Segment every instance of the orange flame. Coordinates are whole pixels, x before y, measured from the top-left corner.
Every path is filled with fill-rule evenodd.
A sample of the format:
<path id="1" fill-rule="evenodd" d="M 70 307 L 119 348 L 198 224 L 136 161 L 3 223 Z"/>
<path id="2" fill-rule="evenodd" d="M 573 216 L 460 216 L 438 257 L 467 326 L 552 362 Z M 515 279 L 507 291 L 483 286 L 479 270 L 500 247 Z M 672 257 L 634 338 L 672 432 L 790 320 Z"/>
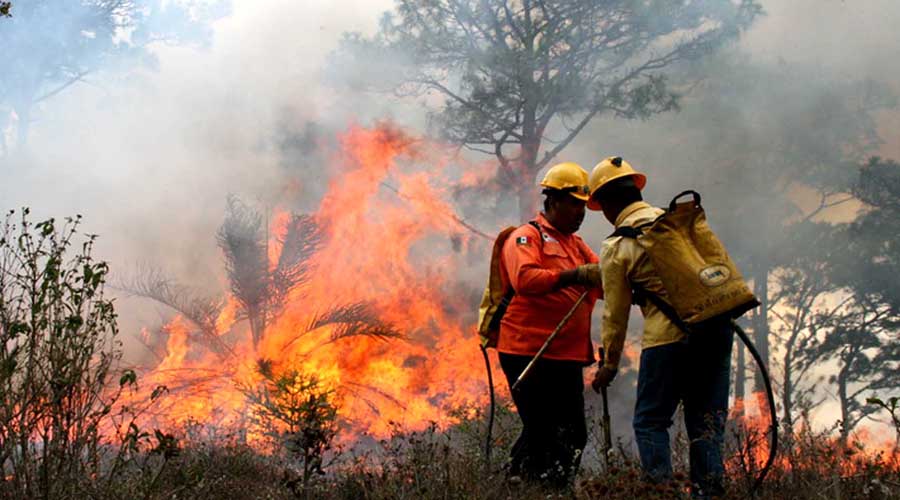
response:
<path id="1" fill-rule="evenodd" d="M 895 443 L 888 436 L 876 436 L 867 428 L 858 429 L 849 436 L 846 443 L 842 443 L 840 437 L 827 434 L 818 434 L 803 425 L 797 425 L 790 436 L 785 436 L 783 428 L 779 429 L 779 448 L 773 467 L 773 474 L 785 474 L 797 471 L 814 471 L 824 476 L 836 473 L 843 477 L 851 476 L 868 467 L 877 466 L 900 473 L 900 455 Z M 737 399 L 732 407 L 732 420 L 739 429 L 738 449 L 727 465 L 731 473 L 736 474 L 740 468 L 758 472 L 768 458 L 770 447 L 770 420 L 765 392 L 755 392 L 747 400 Z"/>
<path id="2" fill-rule="evenodd" d="M 156 423 L 180 426 L 191 420 L 217 425 L 243 425 L 250 416 L 244 388 L 260 381 L 257 360 L 266 359 L 278 370 L 296 369 L 316 374 L 322 382 L 342 392 L 338 415 L 351 426 L 353 434 L 366 433 L 379 437 L 388 436 L 393 424 L 409 430 L 423 429 L 433 422 L 442 428 L 454 422 L 449 410 L 485 404 L 487 397 L 482 363 L 474 335 L 474 306 L 461 294 L 446 291 L 457 282 L 458 257 L 452 248 L 465 233 L 448 202 L 446 188 L 461 179 L 471 182 L 478 175 L 456 165 L 440 149 L 387 126 L 372 128 L 353 127 L 340 138 L 341 151 L 334 163 L 339 170 L 314 216 L 326 235 L 324 246 L 311 258 L 312 272 L 308 280 L 290 294 L 282 314 L 268 326 L 256 347 L 239 318 L 240 304 L 230 297 L 215 322 L 216 336 L 232 339 L 225 352 L 214 353 L 195 341 L 188 323 L 178 316 L 167 327 L 166 357 L 144 377 L 144 388 L 166 385 L 175 394 L 165 405 Z M 310 328 L 317 315 L 343 304 L 365 304 L 403 337 L 388 339 L 365 336 L 336 337 L 340 324 Z M 278 213 L 271 222 L 270 263 L 278 262 L 279 242 L 291 214 Z M 464 249 L 473 243 L 467 238 L 460 239 Z"/>

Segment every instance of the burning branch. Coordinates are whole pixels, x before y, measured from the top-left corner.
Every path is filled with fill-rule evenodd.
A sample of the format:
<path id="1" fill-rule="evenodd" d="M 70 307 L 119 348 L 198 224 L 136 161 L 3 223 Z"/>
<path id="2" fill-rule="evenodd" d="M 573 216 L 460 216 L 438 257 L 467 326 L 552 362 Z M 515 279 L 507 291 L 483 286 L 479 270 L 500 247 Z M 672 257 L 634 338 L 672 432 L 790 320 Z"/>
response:
<path id="1" fill-rule="evenodd" d="M 327 325 L 335 325 L 329 340 L 325 344 L 332 343 L 345 338 L 357 336 L 375 337 L 384 340 L 391 338 L 403 338 L 402 334 L 391 325 L 381 320 L 371 306 L 365 303 L 355 303 L 351 304 L 338 306 L 327 311 L 323 314 L 314 316 L 307 327 L 307 331 L 312 331 Z"/>
<path id="2" fill-rule="evenodd" d="M 115 288 L 132 295 L 151 299 L 176 311 L 198 328 L 202 339 L 209 348 L 220 355 L 232 350 L 220 338 L 216 326 L 216 321 L 223 309 L 223 301 L 219 298 L 204 296 L 192 289 L 177 283 L 158 268 L 150 266 L 142 266 L 134 275 L 119 282 Z"/>
<path id="3" fill-rule="evenodd" d="M 269 292 L 269 319 L 276 317 L 281 310 L 287 297 L 291 290 L 304 283 L 309 279 L 310 267 L 309 259 L 320 249 L 324 239 L 324 234 L 314 217 L 306 214 L 299 215 L 293 214 L 289 222 L 285 234 L 281 241 L 282 248 L 276 268 L 271 272 Z"/>
<path id="4" fill-rule="evenodd" d="M 266 326 L 279 317 L 290 292 L 307 281 L 310 274 L 310 258 L 320 249 L 324 239 L 324 234 L 314 216 L 292 214 L 281 241 L 281 252 L 275 268 L 270 271 L 268 261 L 268 242 L 265 235 L 262 216 L 253 208 L 245 204 L 236 197 L 230 196 L 227 203 L 226 218 L 219 231 L 218 242 L 224 254 L 226 269 L 232 292 L 249 320 L 254 343 L 258 344 L 265 332 Z"/>
<path id="5" fill-rule="evenodd" d="M 447 217 L 451 219 L 458 224 L 472 233 L 482 238 L 492 241 L 496 238 L 485 233 L 469 223 L 464 219 L 453 213 L 446 213 Z M 406 197 L 400 193 L 399 189 L 385 182 L 381 182 L 381 185 L 393 192 L 400 198 L 407 202 L 411 201 Z"/>

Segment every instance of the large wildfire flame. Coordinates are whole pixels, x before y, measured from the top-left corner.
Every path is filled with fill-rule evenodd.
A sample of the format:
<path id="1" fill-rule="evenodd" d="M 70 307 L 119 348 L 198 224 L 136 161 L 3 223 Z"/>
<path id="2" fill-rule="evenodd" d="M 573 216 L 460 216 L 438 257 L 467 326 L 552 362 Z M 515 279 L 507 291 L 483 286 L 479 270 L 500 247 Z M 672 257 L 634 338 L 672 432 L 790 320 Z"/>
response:
<path id="1" fill-rule="evenodd" d="M 178 316 L 163 329 L 168 334 L 164 358 L 141 379 L 144 389 L 165 385 L 170 393 L 160 404 L 155 423 L 177 427 L 191 421 L 218 426 L 240 426 L 250 418 L 246 396 L 240 388 L 259 382 L 258 360 L 266 360 L 277 370 L 296 370 L 316 374 L 324 384 L 340 395 L 338 413 L 347 434 L 384 437 L 394 425 L 410 431 L 434 424 L 443 427 L 454 421 L 450 411 L 485 405 L 487 397 L 483 365 L 473 333 L 473 305 L 465 293 L 452 293 L 460 248 L 467 249 L 475 236 L 454 213 L 440 180 L 455 176 L 454 185 L 476 182 L 479 176 L 475 171 L 462 171 L 442 149 L 414 139 L 386 125 L 370 129 L 354 126 L 342 136 L 335 164 L 339 169 L 313 218 L 324 232 L 323 245 L 311 258 L 309 279 L 288 295 L 282 314 L 267 327 L 257 343 L 246 333 L 220 353 L 211 352 L 203 344 L 191 343 L 191 326 Z M 357 336 L 337 339 L 335 324 L 310 328 L 318 315 L 338 305 L 363 303 L 400 336 L 396 338 Z M 237 318 L 238 305 L 231 297 L 214 324 L 219 336 L 243 328 Z M 273 266 L 278 261 L 280 236 L 290 215 L 286 212 L 273 218 L 270 257 Z"/>

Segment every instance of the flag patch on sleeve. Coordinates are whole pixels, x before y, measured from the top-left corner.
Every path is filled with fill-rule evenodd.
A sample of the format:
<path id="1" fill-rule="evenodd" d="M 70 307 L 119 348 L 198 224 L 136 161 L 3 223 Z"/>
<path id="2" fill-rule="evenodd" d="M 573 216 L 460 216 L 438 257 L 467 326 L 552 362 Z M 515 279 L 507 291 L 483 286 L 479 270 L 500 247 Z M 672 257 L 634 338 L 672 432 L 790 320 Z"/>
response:
<path id="1" fill-rule="evenodd" d="M 526 236 L 519 236 L 521 237 L 517 237 L 516 241 L 518 245 L 527 245 L 529 242 L 529 238 Z"/>

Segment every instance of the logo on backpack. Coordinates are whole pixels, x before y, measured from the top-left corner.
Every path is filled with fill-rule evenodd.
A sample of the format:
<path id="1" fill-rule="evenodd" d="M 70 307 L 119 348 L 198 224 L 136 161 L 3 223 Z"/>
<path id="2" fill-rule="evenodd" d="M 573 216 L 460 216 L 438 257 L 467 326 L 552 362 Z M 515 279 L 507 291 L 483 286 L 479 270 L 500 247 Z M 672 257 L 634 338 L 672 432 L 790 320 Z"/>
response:
<path id="1" fill-rule="evenodd" d="M 715 287 L 720 285 L 727 281 L 730 278 L 731 274 L 729 267 L 723 264 L 716 264 L 702 269 L 699 273 L 699 278 L 702 284 L 708 287 Z"/>

